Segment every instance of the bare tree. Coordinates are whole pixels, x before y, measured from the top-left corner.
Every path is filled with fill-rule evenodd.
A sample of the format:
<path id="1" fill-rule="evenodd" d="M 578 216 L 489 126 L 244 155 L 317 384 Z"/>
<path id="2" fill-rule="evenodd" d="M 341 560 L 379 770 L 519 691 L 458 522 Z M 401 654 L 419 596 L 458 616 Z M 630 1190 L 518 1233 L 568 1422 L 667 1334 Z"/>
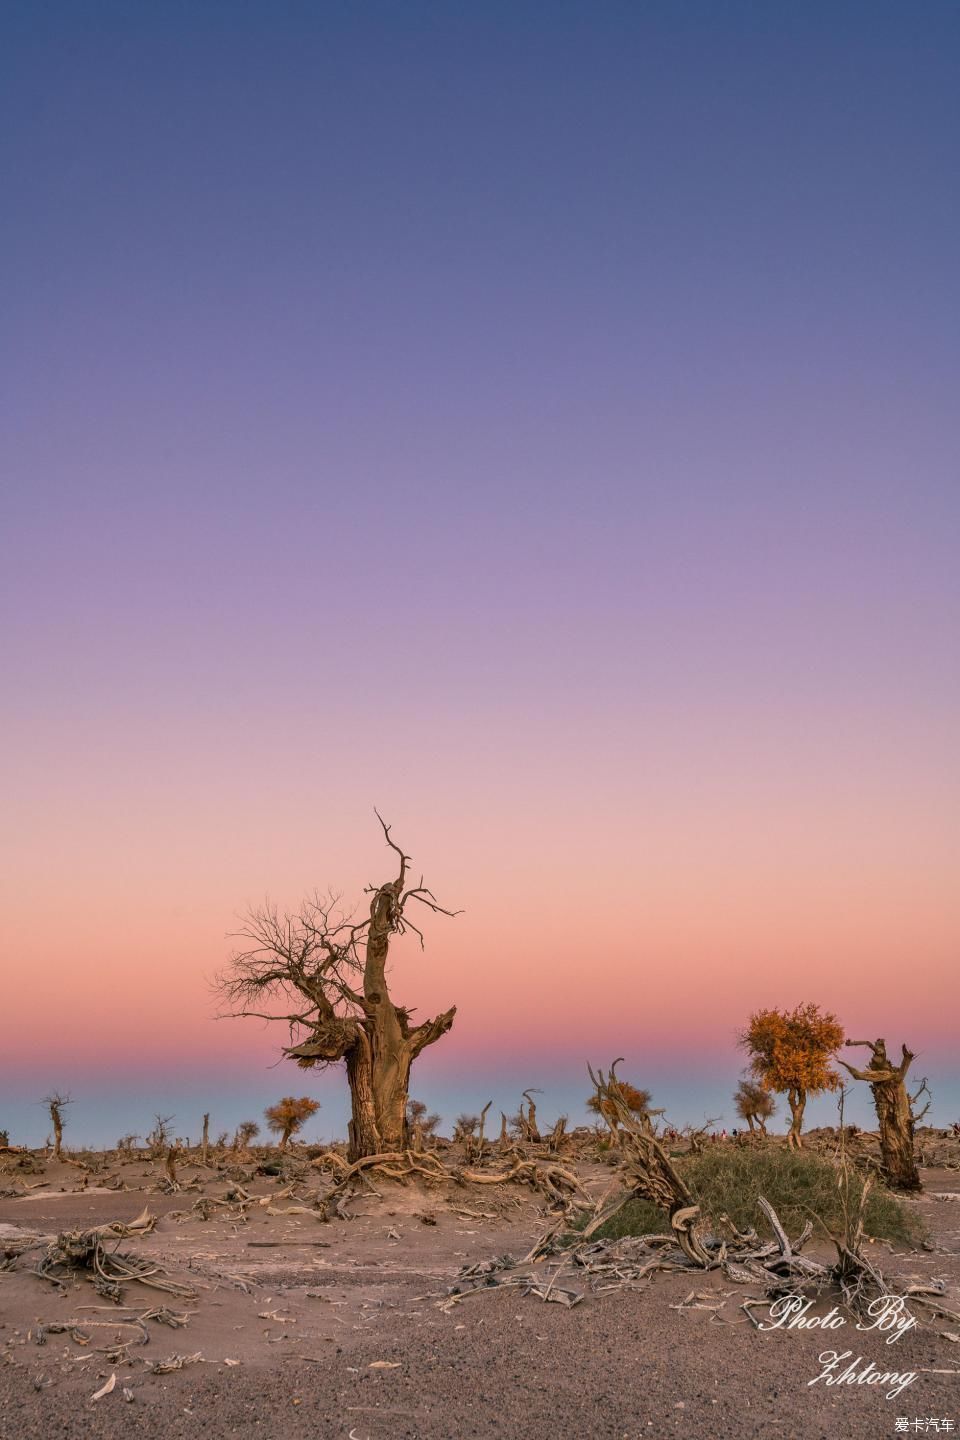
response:
<path id="1" fill-rule="evenodd" d="M 554 1125 L 553 1128 L 546 1138 L 546 1142 L 549 1152 L 553 1154 L 559 1154 L 567 1139 L 566 1130 L 568 1119 L 567 1115 L 560 1115 Z"/>
<path id="2" fill-rule="evenodd" d="M 203 1117 L 201 1149 L 201 1162 L 205 1167 L 208 1162 L 209 1134 L 209 1113 L 204 1113 Z"/>
<path id="3" fill-rule="evenodd" d="M 154 1128 L 146 1137 L 146 1141 L 150 1149 L 150 1158 L 157 1159 L 162 1156 L 170 1144 L 172 1123 L 175 1117 L 156 1114 Z"/>
<path id="4" fill-rule="evenodd" d="M 516 1115 L 512 1117 L 509 1123 L 520 1138 L 529 1143 L 540 1143 L 541 1137 L 537 1124 L 536 1113 L 536 1104 L 533 1098 L 533 1094 L 542 1094 L 541 1090 L 531 1088 L 523 1092 L 523 1097 L 527 1102 L 527 1110 L 525 1111 L 522 1102 Z"/>
<path id="5" fill-rule="evenodd" d="M 180 1151 L 180 1146 L 178 1141 L 168 1146 L 166 1153 L 165 1164 L 167 1176 L 171 1186 L 175 1189 L 179 1188 L 177 1176 L 176 1166 Z"/>
<path id="6" fill-rule="evenodd" d="M 228 1001 L 240 1007 L 233 1014 L 286 1021 L 293 1043 L 283 1051 L 304 1068 L 345 1062 L 353 1115 L 349 1123 L 349 1155 L 352 1160 L 403 1148 L 410 1072 L 414 1059 L 452 1027 L 456 1007 L 414 1026 L 410 1011 L 392 1000 L 385 971 L 391 939 L 410 930 L 424 939 L 406 912 L 414 900 L 434 912 L 449 915 L 423 883 L 407 888 L 409 856 L 391 839 L 390 828 L 378 814 L 386 842 L 399 858 L 397 877 L 365 891 L 372 895 L 369 917 L 359 922 L 336 914 L 336 901 L 315 896 L 304 902 L 298 914 L 282 916 L 269 906 L 252 911 L 241 934 L 248 947 L 235 954 L 219 985 Z M 306 1001 L 292 1013 L 280 1014 L 252 1008 L 264 1000 Z"/>
<path id="7" fill-rule="evenodd" d="M 889 1184 L 899 1189 L 918 1190 L 922 1188 L 914 1153 L 914 1125 L 929 1109 L 929 1098 L 920 1113 L 913 1110 L 923 1094 L 930 1095 L 925 1077 L 913 1096 L 907 1091 L 906 1076 L 915 1055 L 903 1044 L 901 1062 L 897 1065 L 887 1057 L 885 1042 L 882 1038 L 875 1041 L 845 1041 L 846 1046 L 863 1046 L 871 1049 L 871 1061 L 867 1070 L 860 1070 L 843 1061 L 838 1061 L 855 1078 L 870 1084 L 879 1125 L 882 1163 L 884 1175 Z"/>
<path id="8" fill-rule="evenodd" d="M 466 1163 L 472 1163 L 482 1159 L 488 1147 L 485 1137 L 486 1117 L 493 1101 L 488 1101 L 481 1111 L 479 1116 L 461 1116 L 457 1119 L 454 1140 L 460 1139 L 464 1142 Z"/>
<path id="9" fill-rule="evenodd" d="M 62 1140 L 64 1124 L 62 1111 L 65 1107 L 74 1102 L 69 1094 L 63 1095 L 59 1091 L 55 1091 L 44 1098 L 42 1103 L 47 1105 L 54 1134 L 54 1159 L 61 1159 Z"/>

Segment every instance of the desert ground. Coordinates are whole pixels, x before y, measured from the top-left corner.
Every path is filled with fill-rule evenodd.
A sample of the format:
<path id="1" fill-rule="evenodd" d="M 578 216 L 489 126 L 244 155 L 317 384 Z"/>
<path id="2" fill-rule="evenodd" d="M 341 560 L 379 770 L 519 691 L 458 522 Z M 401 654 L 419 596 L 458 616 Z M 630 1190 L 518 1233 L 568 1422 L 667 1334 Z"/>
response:
<path id="1" fill-rule="evenodd" d="M 630 1277 L 631 1240 L 617 1242 L 624 1264 L 593 1275 L 569 1251 L 522 1263 L 557 1219 L 545 1194 L 525 1183 L 433 1183 L 419 1175 L 401 1180 L 381 1176 L 353 1191 L 341 1215 L 324 1220 L 317 1203 L 334 1182 L 328 1168 L 293 1150 L 285 1159 L 266 1152 L 177 1166 L 175 1182 L 146 1154 L 86 1156 L 79 1164 L 26 1153 L 0 1156 L 0 1418 L 1 1440 L 48 1440 L 52 1437 L 175 1437 L 264 1435 L 272 1440 L 376 1440 L 380 1437 L 522 1437 L 771 1436 L 878 1437 L 896 1434 L 898 1419 L 960 1423 L 960 1344 L 949 1323 L 932 1315 L 890 1346 L 878 1332 L 833 1336 L 817 1330 L 758 1330 L 740 1305 L 756 1291 L 718 1270 Z M 924 1169 L 924 1192 L 907 1202 L 929 1229 L 918 1248 L 869 1243 L 870 1259 L 895 1286 L 942 1284 L 944 1307 L 960 1309 L 960 1169 Z M 83 1267 L 62 1267 L 49 1279 L 36 1269 L 56 1237 L 116 1222 L 134 1226 L 132 1234 L 107 1237 L 105 1249 L 134 1257 L 173 1291 L 125 1280 L 118 1300 Z M 894 1400 L 879 1386 L 808 1384 L 822 1370 L 817 1356 L 834 1344 L 885 1371 L 914 1372 L 917 1379 Z M 570 1161 L 586 1194 L 596 1200 L 611 1187 L 611 1165 L 588 1155 Z M 537 1287 L 462 1279 L 464 1269 L 507 1255 L 521 1263 L 486 1277 L 500 1282 L 531 1274 Z M 815 1239 L 804 1253 L 829 1259 L 824 1243 Z"/>

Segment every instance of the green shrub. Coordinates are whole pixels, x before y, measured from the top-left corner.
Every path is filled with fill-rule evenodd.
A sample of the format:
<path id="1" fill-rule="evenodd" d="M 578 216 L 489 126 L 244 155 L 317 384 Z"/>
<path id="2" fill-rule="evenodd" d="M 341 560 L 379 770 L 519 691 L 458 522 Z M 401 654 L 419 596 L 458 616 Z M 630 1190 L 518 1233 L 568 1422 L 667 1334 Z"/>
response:
<path id="1" fill-rule="evenodd" d="M 618 1239 L 625 1236 L 670 1233 L 670 1224 L 666 1213 L 650 1201 L 643 1199 L 631 1199 L 602 1226 L 595 1232 L 591 1239 Z M 590 1216 L 579 1217 L 575 1229 L 582 1229 L 589 1222 Z"/>
<path id="2" fill-rule="evenodd" d="M 795 1237 L 809 1218 L 818 1217 L 831 1232 L 842 1234 L 843 1222 L 838 1170 L 831 1161 L 813 1153 L 792 1151 L 778 1147 L 754 1148 L 718 1145 L 678 1162 L 678 1167 L 709 1221 L 717 1222 L 725 1214 L 741 1229 L 755 1228 L 763 1237 L 772 1234 L 767 1220 L 756 1201 L 761 1195 L 773 1206 L 789 1236 Z M 915 1213 L 890 1191 L 875 1183 L 868 1196 L 865 1217 L 865 1234 L 914 1246 L 924 1237 L 924 1229 Z M 648 1201 L 632 1199 L 595 1234 L 595 1238 L 614 1239 L 624 1236 L 669 1232 L 667 1214 Z M 850 1169 L 850 1203 L 855 1211 L 865 1180 L 858 1171 Z M 824 1229 L 818 1225 L 815 1233 L 822 1238 Z"/>
<path id="3" fill-rule="evenodd" d="M 770 1229 L 756 1201 L 761 1194 L 773 1207 L 790 1236 L 799 1233 L 808 1218 L 818 1217 L 831 1232 L 839 1234 L 844 1228 L 838 1169 L 830 1160 L 816 1154 L 777 1147 L 757 1149 L 722 1146 L 689 1158 L 682 1166 L 682 1172 L 706 1215 L 716 1220 L 724 1213 L 741 1229 L 752 1227 L 769 1236 Z M 922 1239 L 923 1229 L 914 1213 L 887 1189 L 875 1183 L 868 1196 L 864 1221 L 866 1235 L 913 1244 Z M 850 1168 L 850 1204 L 855 1212 L 863 1191 L 864 1177 L 859 1171 Z"/>

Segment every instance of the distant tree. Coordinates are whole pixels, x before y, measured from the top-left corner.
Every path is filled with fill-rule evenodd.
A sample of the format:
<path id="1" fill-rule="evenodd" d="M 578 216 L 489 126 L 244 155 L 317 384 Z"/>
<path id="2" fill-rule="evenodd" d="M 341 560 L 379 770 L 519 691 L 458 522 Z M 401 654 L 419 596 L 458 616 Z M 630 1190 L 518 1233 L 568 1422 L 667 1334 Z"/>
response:
<path id="1" fill-rule="evenodd" d="M 474 1137 L 480 1125 L 480 1116 L 463 1113 L 455 1119 L 453 1137 L 454 1142 L 464 1142 Z"/>
<path id="2" fill-rule="evenodd" d="M 247 1148 L 260 1132 L 260 1128 L 257 1122 L 248 1120 L 240 1123 L 235 1133 L 232 1149 L 237 1150 Z"/>
<path id="3" fill-rule="evenodd" d="M 116 1148 L 119 1154 L 128 1154 L 132 1151 L 134 1143 L 141 1137 L 135 1133 L 128 1133 L 118 1138 Z"/>
<path id="4" fill-rule="evenodd" d="M 789 1011 L 769 1009 L 756 1012 L 737 1042 L 749 1053 L 751 1074 L 764 1090 L 786 1093 L 791 1112 L 788 1146 L 798 1149 L 802 1147 L 801 1133 L 804 1111 L 808 1095 L 839 1088 L 840 1078 L 829 1062 L 843 1042 L 843 1029 L 834 1015 L 822 1012 L 816 1004 L 806 1004 Z"/>
<path id="5" fill-rule="evenodd" d="M 320 1103 L 308 1097 L 297 1097 L 288 1096 L 266 1109 L 265 1116 L 269 1130 L 280 1136 L 279 1145 L 280 1150 L 285 1149 L 291 1137 L 301 1131 L 306 1121 L 320 1109 Z"/>
<path id="6" fill-rule="evenodd" d="M 43 1103 L 47 1105 L 54 1134 L 54 1159 L 60 1159 L 61 1153 L 64 1122 L 62 1111 L 65 1107 L 73 1102 L 70 1094 L 64 1095 L 56 1091 L 45 1097 Z"/>
<path id="7" fill-rule="evenodd" d="M 158 1113 L 155 1117 L 154 1129 L 147 1135 L 146 1141 L 150 1149 L 151 1158 L 160 1158 L 169 1147 L 172 1134 L 172 1126 L 175 1116 L 164 1116 Z"/>
<path id="8" fill-rule="evenodd" d="M 615 1080 L 614 1084 L 618 1095 L 631 1113 L 639 1117 L 649 1116 L 652 1096 L 648 1090 L 639 1088 L 624 1080 Z M 618 1128 L 615 1108 L 611 1100 L 602 1100 L 595 1094 L 587 1099 L 587 1108 L 606 1119 L 613 1129 Z"/>
<path id="9" fill-rule="evenodd" d="M 747 1122 L 750 1132 L 759 1129 L 760 1134 L 766 1134 L 766 1122 L 775 1114 L 776 1104 L 772 1094 L 755 1081 L 745 1079 L 740 1082 L 734 1098 L 737 1115 Z"/>
<path id="10" fill-rule="evenodd" d="M 866 1071 L 856 1068 L 844 1061 L 839 1062 L 854 1078 L 868 1083 L 871 1087 L 879 1125 L 882 1167 L 887 1182 L 895 1188 L 914 1191 L 922 1188 L 914 1152 L 914 1125 L 928 1112 L 930 1100 L 918 1113 L 914 1108 L 923 1094 L 930 1095 L 925 1077 L 913 1095 L 907 1091 L 906 1076 L 915 1055 L 902 1045 L 902 1059 L 898 1064 L 887 1058 L 885 1042 L 882 1038 L 875 1041 L 846 1040 L 846 1046 L 863 1046 L 871 1049 L 871 1061 Z"/>
<path id="11" fill-rule="evenodd" d="M 7 1129 L 0 1129 L 0 1148 L 6 1148 L 10 1146 L 9 1133 Z"/>
<path id="12" fill-rule="evenodd" d="M 437 1113 L 428 1114 L 428 1108 L 424 1102 L 412 1098 L 407 1105 L 407 1122 L 415 1150 L 422 1150 L 424 1140 L 431 1138 L 440 1122 L 441 1117 Z"/>

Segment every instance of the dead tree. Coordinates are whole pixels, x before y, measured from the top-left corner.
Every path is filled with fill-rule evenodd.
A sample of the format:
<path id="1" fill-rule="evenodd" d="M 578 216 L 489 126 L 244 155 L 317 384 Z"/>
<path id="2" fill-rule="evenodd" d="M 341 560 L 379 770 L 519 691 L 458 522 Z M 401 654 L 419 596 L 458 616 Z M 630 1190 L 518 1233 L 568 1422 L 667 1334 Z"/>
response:
<path id="1" fill-rule="evenodd" d="M 205 1113 L 203 1116 L 202 1139 L 201 1144 L 201 1162 L 205 1167 L 208 1162 L 209 1134 L 209 1113 Z"/>
<path id="2" fill-rule="evenodd" d="M 522 1140 L 528 1143 L 537 1144 L 541 1142 L 541 1138 L 536 1119 L 536 1105 L 532 1095 L 542 1093 L 542 1091 L 531 1089 L 523 1091 L 523 1097 L 527 1102 L 526 1112 L 522 1102 L 516 1115 L 511 1122 Z"/>
<path id="3" fill-rule="evenodd" d="M 171 1135 L 171 1127 L 175 1117 L 156 1114 L 154 1129 L 147 1135 L 146 1140 L 150 1150 L 150 1157 L 155 1160 L 162 1157 L 169 1146 Z"/>
<path id="4" fill-rule="evenodd" d="M 548 1152 L 552 1154 L 559 1154 L 567 1138 L 566 1134 L 567 1116 L 561 1115 L 555 1123 L 553 1128 L 546 1138 Z"/>
<path id="5" fill-rule="evenodd" d="M 706 1266 L 711 1262 L 700 1236 L 700 1209 L 691 1191 L 665 1148 L 657 1138 L 648 1114 L 631 1112 L 625 1102 L 615 1072 L 618 1061 L 614 1061 L 607 1075 L 588 1066 L 588 1071 L 595 1088 L 601 1114 L 605 1105 L 615 1114 L 622 1132 L 620 1176 L 610 1191 L 597 1202 L 594 1215 L 582 1232 L 583 1240 L 587 1239 L 617 1213 L 627 1201 L 634 1197 L 648 1199 L 668 1212 L 673 1233 L 681 1249 L 694 1264 Z"/>
<path id="6" fill-rule="evenodd" d="M 179 1144 L 175 1142 L 168 1147 L 166 1155 L 165 1164 L 166 1173 L 170 1184 L 173 1189 L 179 1189 L 177 1178 L 176 1164 L 179 1157 L 180 1149 Z"/>
<path id="7" fill-rule="evenodd" d="M 423 1123 L 427 1113 L 427 1107 L 424 1102 L 414 1099 L 409 1099 L 407 1106 L 407 1125 L 412 1148 L 417 1154 L 424 1150 L 424 1134 Z"/>
<path id="8" fill-rule="evenodd" d="M 486 1117 L 493 1101 L 487 1101 L 470 1132 L 465 1138 L 467 1163 L 482 1160 L 487 1148 L 487 1143 L 485 1139 L 485 1127 Z"/>
<path id="9" fill-rule="evenodd" d="M 63 1095 L 58 1092 L 53 1092 L 41 1102 L 47 1105 L 54 1134 L 54 1158 L 59 1160 L 61 1156 L 63 1129 L 63 1108 L 73 1103 L 71 1095 Z"/>
<path id="10" fill-rule="evenodd" d="M 929 1109 L 929 1101 L 918 1114 L 913 1107 L 924 1093 L 930 1095 L 925 1077 L 913 1095 L 908 1094 L 906 1076 L 915 1055 L 902 1044 L 902 1057 L 899 1065 L 888 1059 L 884 1038 L 873 1041 L 845 1041 L 847 1046 L 865 1046 L 871 1050 L 871 1062 L 866 1070 L 857 1069 L 846 1062 L 840 1061 L 853 1077 L 870 1084 L 879 1125 L 882 1168 L 887 1183 L 898 1189 L 914 1191 L 922 1188 L 914 1153 L 914 1125 Z"/>
<path id="11" fill-rule="evenodd" d="M 410 1011 L 392 1000 L 385 971 L 392 938 L 412 930 L 424 943 L 422 934 L 406 913 L 409 904 L 416 901 L 435 913 L 450 915 L 423 884 L 407 887 L 409 856 L 391 839 L 390 828 L 379 816 L 386 842 L 400 859 L 397 876 L 366 891 L 372 895 L 369 918 L 359 922 L 336 915 L 334 901 L 315 896 L 303 904 L 298 914 L 282 917 L 270 906 L 252 911 L 241 935 L 250 945 L 236 954 L 221 981 L 222 993 L 240 1007 L 234 1014 L 286 1021 L 293 1043 L 283 1051 L 305 1069 L 344 1062 L 351 1096 L 352 1117 L 349 1123 L 349 1154 L 351 1161 L 404 1148 L 409 1080 L 413 1060 L 452 1027 L 456 1007 L 414 1026 Z M 307 1002 L 289 1014 L 252 1009 L 259 1001 L 281 998 Z"/>
<path id="12" fill-rule="evenodd" d="M 437 1113 L 428 1113 L 428 1107 L 424 1102 L 411 1098 L 407 1105 L 407 1125 L 412 1148 L 417 1153 L 423 1152 L 428 1141 L 432 1141 L 441 1118 Z"/>

